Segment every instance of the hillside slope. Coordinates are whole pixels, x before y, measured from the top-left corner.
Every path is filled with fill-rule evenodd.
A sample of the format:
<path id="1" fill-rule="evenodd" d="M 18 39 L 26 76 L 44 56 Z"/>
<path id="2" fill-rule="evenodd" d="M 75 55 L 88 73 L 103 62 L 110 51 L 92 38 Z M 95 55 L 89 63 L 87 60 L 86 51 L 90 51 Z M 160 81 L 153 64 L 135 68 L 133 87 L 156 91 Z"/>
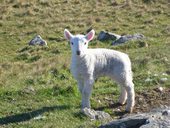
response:
<path id="1" fill-rule="evenodd" d="M 73 34 L 81 33 L 85 34 L 88 29 L 92 27 L 96 32 L 96 37 L 102 29 L 122 35 L 140 33 L 144 35 L 146 39 L 138 41 L 129 41 L 128 43 L 117 46 L 111 46 L 111 41 L 101 42 L 95 38 L 91 43 L 89 47 L 101 47 L 119 50 L 128 54 L 131 58 L 134 75 L 134 79 L 136 94 L 136 104 L 135 112 L 149 111 L 151 108 L 158 107 L 162 105 L 170 105 L 169 97 L 170 85 L 170 12 L 168 0 L 132 0 L 128 4 L 123 0 L 108 1 L 98 0 L 83 0 L 81 1 L 74 0 L 0 0 L 0 125 L 5 128 L 8 127 L 49 127 L 53 128 L 60 127 L 94 127 L 98 126 L 103 122 L 97 121 L 91 121 L 80 113 L 80 95 L 77 88 L 76 82 L 73 78 L 69 70 L 71 50 L 63 36 L 63 32 L 65 28 L 69 29 Z M 93 108 L 103 110 L 110 113 L 114 119 L 121 115 L 118 110 L 124 111 L 124 106 L 118 107 L 114 106 L 119 95 L 118 87 L 109 78 L 101 78 L 95 84 L 91 100 Z M 35 47 L 28 46 L 28 42 L 37 34 L 41 35 L 48 43 L 48 47 L 35 46 Z M 161 86 L 165 89 L 162 93 L 156 88 Z"/>

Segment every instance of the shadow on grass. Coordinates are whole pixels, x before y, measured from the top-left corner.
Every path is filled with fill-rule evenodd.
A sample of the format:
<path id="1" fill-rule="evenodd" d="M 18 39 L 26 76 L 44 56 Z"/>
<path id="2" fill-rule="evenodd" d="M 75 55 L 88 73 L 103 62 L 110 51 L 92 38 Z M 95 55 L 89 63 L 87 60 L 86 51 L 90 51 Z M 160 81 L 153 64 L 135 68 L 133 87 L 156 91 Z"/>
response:
<path id="1" fill-rule="evenodd" d="M 75 118 L 82 119 L 87 118 L 87 116 L 81 112 L 75 112 L 77 113 L 73 113 L 73 115 Z"/>
<path id="2" fill-rule="evenodd" d="M 113 103 L 115 104 L 111 104 L 108 106 L 104 106 L 96 108 L 94 109 L 100 111 L 104 111 L 106 109 L 111 109 L 120 108 L 118 107 L 123 106 L 119 103 Z M 116 111 L 113 113 L 109 115 L 112 115 L 117 116 L 121 118 L 127 115 L 129 113 L 125 111 Z"/>
<path id="3" fill-rule="evenodd" d="M 115 104 L 111 104 L 108 106 L 102 106 L 94 109 L 96 110 L 103 111 L 105 109 L 117 108 L 122 105 L 118 103 L 113 103 Z"/>
<path id="4" fill-rule="evenodd" d="M 9 116 L 1 118 L 0 119 L 0 125 L 4 125 L 7 124 L 5 125 L 12 123 L 17 123 L 30 120 L 31 119 L 38 116 L 39 115 L 44 114 L 42 113 L 56 110 L 61 110 L 68 109 L 71 107 L 64 105 L 60 106 L 56 106 L 48 107 L 44 107 L 40 109 L 35 110 L 30 112 L 23 113 Z"/>

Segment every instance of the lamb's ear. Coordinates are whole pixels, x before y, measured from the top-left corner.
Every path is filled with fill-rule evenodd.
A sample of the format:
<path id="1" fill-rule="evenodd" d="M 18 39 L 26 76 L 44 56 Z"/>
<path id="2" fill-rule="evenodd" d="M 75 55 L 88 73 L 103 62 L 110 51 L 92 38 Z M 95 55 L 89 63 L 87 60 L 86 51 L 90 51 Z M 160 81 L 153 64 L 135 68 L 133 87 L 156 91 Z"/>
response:
<path id="1" fill-rule="evenodd" d="M 92 40 L 94 38 L 95 32 L 93 29 L 87 34 L 85 35 L 87 36 L 85 36 L 88 42 Z"/>
<path id="2" fill-rule="evenodd" d="M 73 35 L 66 29 L 64 31 L 64 35 L 67 40 L 70 40 L 71 39 Z"/>

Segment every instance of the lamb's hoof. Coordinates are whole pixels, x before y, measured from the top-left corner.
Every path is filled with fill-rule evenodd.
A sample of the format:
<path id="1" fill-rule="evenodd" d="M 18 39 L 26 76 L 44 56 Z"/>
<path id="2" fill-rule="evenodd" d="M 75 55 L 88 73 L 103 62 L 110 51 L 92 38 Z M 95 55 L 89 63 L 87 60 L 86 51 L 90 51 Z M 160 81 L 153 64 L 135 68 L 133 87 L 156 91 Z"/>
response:
<path id="1" fill-rule="evenodd" d="M 123 106 L 125 103 L 118 102 L 117 105 L 119 106 Z"/>
<path id="2" fill-rule="evenodd" d="M 82 108 L 81 109 L 82 114 L 83 113 L 88 109 L 90 109 L 90 107 L 84 107 Z"/>
<path id="3" fill-rule="evenodd" d="M 125 113 L 130 113 L 128 114 L 133 113 L 133 109 L 127 109 L 126 108 Z"/>
<path id="4" fill-rule="evenodd" d="M 131 114 L 132 112 L 133 111 L 129 111 L 125 110 L 126 115 L 127 114 Z"/>

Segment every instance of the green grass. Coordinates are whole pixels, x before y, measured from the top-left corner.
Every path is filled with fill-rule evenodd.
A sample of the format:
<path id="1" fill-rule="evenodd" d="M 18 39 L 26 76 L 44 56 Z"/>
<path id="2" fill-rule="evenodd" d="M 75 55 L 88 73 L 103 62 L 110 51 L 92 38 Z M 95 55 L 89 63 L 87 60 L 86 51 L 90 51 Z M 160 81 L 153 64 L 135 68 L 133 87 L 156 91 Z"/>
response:
<path id="1" fill-rule="evenodd" d="M 18 114 L 33 112 L 37 110 L 39 114 L 46 117 L 36 121 L 33 117 L 29 120 L 11 124 L 0 126 L 6 128 L 11 128 L 15 127 L 21 128 L 29 127 L 27 128 L 40 127 L 46 128 L 67 127 L 94 127 L 98 126 L 103 122 L 97 121 L 92 121 L 80 113 L 80 95 L 77 88 L 76 82 L 73 78 L 69 70 L 71 53 L 69 45 L 62 35 L 65 28 L 69 29 L 73 33 L 84 33 L 91 27 L 95 29 L 97 36 L 101 30 L 105 30 L 119 34 L 131 34 L 140 33 L 145 35 L 146 39 L 139 41 L 131 41 L 125 44 L 118 46 L 111 46 L 111 41 L 101 42 L 96 40 L 92 41 L 89 47 L 102 47 L 119 50 L 128 54 L 131 58 L 134 75 L 134 82 L 136 91 L 148 89 L 148 87 L 152 88 L 159 86 L 170 88 L 170 41 L 170 19 L 169 21 L 170 14 L 167 0 L 145 0 L 131 1 L 130 5 L 124 5 L 124 0 L 117 0 L 116 5 L 111 1 L 93 0 L 89 1 L 67 0 L 33 0 L 29 1 L 25 0 L 0 0 L 0 86 L 0 118 L 4 118 L 12 115 L 14 116 Z M 103 98 L 107 97 L 113 98 L 115 103 L 119 94 L 118 87 L 109 78 L 100 78 L 95 84 L 91 100 L 93 108 L 97 108 L 107 104 Z M 27 44 L 37 33 L 48 42 L 48 47 L 39 47 L 41 46 L 32 47 Z M 164 77 L 168 77 L 167 81 L 162 83 L 159 79 Z M 144 82 L 148 78 L 154 79 L 150 82 Z M 111 109 L 104 109 L 111 114 Z M 168 76 L 163 76 L 162 73 L 167 73 Z M 103 103 L 101 104 L 97 101 L 99 100 Z M 148 47 L 143 46 L 147 43 Z"/>

